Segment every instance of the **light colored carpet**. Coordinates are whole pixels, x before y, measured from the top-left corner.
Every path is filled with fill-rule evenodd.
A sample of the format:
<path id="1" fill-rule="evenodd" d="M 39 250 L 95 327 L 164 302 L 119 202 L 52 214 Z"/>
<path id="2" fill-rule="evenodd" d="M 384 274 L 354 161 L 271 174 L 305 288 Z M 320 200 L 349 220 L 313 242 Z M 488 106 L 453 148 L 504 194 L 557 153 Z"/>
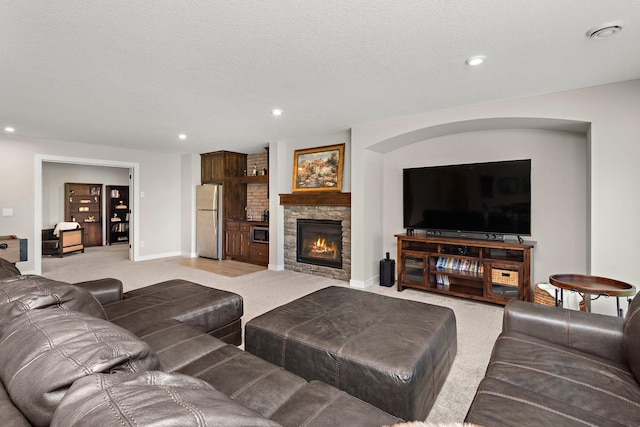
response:
<path id="1" fill-rule="evenodd" d="M 128 260 L 126 245 L 86 249 L 85 253 L 66 256 L 62 258 L 43 258 L 43 276 L 57 280 L 73 282 L 110 277 L 121 279 L 127 291 L 170 279 L 186 279 L 203 285 L 238 293 L 243 297 L 245 310 L 243 324 L 262 313 L 317 290 L 331 285 L 349 287 L 346 282 L 287 271 L 278 272 L 266 270 L 232 278 L 180 265 L 180 258 L 170 258 L 133 263 Z M 365 290 L 393 297 L 449 307 L 454 310 L 457 323 L 458 351 L 450 373 L 426 421 L 433 423 L 447 423 L 462 422 L 473 398 L 477 387 L 485 372 L 493 344 L 501 329 L 502 307 L 458 298 L 444 296 L 410 289 L 400 292 L 394 287 L 389 288 L 376 285 Z"/>

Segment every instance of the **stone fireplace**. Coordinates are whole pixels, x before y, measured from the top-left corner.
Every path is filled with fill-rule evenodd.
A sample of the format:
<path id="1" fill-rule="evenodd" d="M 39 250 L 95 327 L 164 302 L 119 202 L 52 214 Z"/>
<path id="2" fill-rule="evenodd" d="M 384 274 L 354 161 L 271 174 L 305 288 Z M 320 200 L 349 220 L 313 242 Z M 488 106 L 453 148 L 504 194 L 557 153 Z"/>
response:
<path id="1" fill-rule="evenodd" d="M 326 195 L 309 195 L 281 194 L 281 203 L 284 207 L 284 269 L 346 281 L 350 281 L 351 261 L 351 220 L 350 193 L 334 193 Z"/>

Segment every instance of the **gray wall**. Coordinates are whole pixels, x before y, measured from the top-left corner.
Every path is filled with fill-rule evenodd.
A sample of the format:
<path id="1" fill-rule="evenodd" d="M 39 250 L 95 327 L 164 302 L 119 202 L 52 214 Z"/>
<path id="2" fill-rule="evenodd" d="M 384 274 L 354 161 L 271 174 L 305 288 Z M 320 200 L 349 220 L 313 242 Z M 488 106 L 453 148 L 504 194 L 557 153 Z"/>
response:
<path id="1" fill-rule="evenodd" d="M 28 261 L 17 265 L 23 273 L 40 273 L 39 240 L 43 212 L 37 208 L 42 204 L 42 194 L 36 195 L 36 188 L 43 185 L 34 181 L 42 169 L 42 160 L 69 163 L 103 165 L 114 164 L 118 166 L 134 167 L 138 174 L 134 179 L 135 194 L 131 195 L 133 208 L 139 216 L 139 225 L 134 224 L 134 239 L 140 244 L 134 245 L 134 261 L 180 255 L 181 215 L 181 156 L 177 154 L 136 150 L 59 141 L 43 140 L 14 136 L 0 135 L 0 151 L 5 159 L 9 159 L 0 171 L 0 208 L 13 208 L 14 216 L 0 217 L 0 235 L 13 234 L 29 239 Z"/>
<path id="2" fill-rule="evenodd" d="M 538 241 L 534 250 L 533 283 L 547 281 L 550 274 L 567 271 L 581 273 L 588 272 L 587 260 L 588 252 L 587 237 L 588 233 L 587 214 L 587 144 L 585 136 L 573 133 L 523 129 L 519 130 L 497 130 L 473 132 L 450 135 L 419 142 L 388 153 L 384 156 L 383 169 L 383 223 L 384 251 L 396 253 L 396 241 L 393 236 L 406 231 L 402 227 L 402 168 L 521 159 L 532 159 L 531 183 L 532 195 L 532 236 L 525 239 Z"/>

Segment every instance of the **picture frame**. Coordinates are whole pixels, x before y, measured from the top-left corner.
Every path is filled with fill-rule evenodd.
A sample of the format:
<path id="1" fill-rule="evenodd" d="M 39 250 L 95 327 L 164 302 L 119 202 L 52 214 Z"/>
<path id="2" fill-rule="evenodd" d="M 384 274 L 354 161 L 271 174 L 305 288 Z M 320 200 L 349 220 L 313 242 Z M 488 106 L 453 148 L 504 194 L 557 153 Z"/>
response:
<path id="1" fill-rule="evenodd" d="M 342 188 L 342 183 L 344 163 L 344 152 L 345 144 L 340 144 L 297 150 L 294 153 L 293 192 L 320 192 L 327 191 L 340 192 Z"/>

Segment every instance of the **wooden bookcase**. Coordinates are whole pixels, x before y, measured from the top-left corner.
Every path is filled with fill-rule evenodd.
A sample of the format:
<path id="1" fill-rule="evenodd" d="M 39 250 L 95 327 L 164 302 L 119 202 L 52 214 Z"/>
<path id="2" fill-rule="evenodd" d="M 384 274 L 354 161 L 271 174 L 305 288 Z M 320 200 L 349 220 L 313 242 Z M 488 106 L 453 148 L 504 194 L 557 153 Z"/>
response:
<path id="1" fill-rule="evenodd" d="M 395 236 L 397 240 L 398 274 L 398 291 L 408 288 L 412 288 L 500 304 L 505 304 L 512 299 L 531 301 L 531 269 L 533 242 L 508 242 L 399 234 Z"/>
<path id="2" fill-rule="evenodd" d="M 119 243 L 128 243 L 130 238 L 129 235 L 129 223 L 131 213 L 129 195 L 129 186 L 106 186 L 106 191 L 105 195 L 107 206 L 107 231 L 106 235 L 108 245 Z"/>
<path id="3" fill-rule="evenodd" d="M 103 241 L 102 234 L 102 184 L 70 183 L 65 183 L 65 221 L 76 221 L 81 225 L 84 231 L 84 247 L 101 246 Z"/>

